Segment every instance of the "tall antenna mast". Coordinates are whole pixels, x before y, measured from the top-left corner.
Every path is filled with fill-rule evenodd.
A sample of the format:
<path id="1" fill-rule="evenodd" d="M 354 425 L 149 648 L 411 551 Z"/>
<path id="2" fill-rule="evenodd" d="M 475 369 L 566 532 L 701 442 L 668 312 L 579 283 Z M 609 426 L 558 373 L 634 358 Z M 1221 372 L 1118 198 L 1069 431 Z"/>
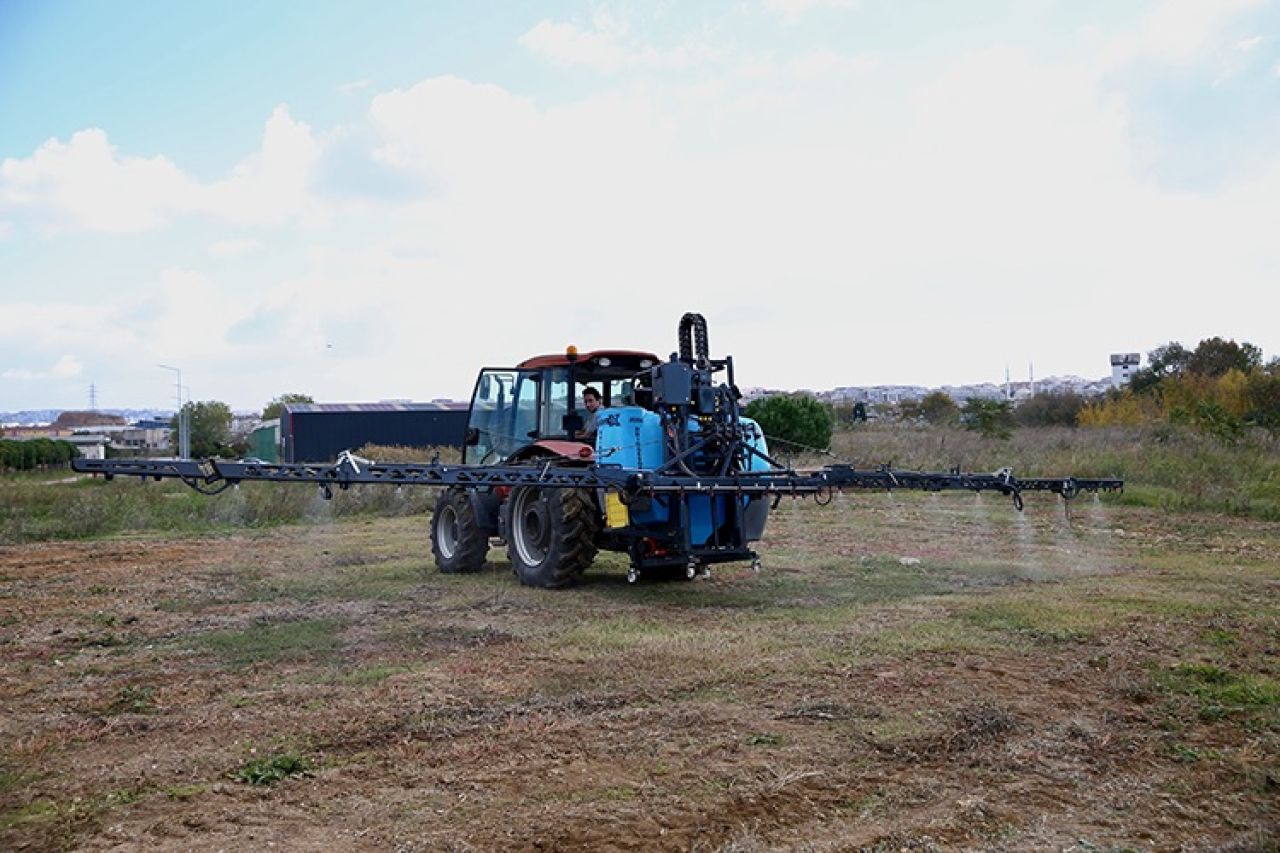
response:
<path id="1" fill-rule="evenodd" d="M 1029 360 L 1029 372 L 1030 394 L 1031 397 L 1036 396 L 1036 391 L 1033 362 Z"/>
<path id="2" fill-rule="evenodd" d="M 1012 400 L 1012 393 L 1009 366 L 1006 363 L 1005 392 L 1005 397 L 1006 401 Z"/>
<path id="3" fill-rule="evenodd" d="M 89 408 L 92 412 L 97 410 L 97 403 L 96 384 L 91 383 L 89 387 Z"/>

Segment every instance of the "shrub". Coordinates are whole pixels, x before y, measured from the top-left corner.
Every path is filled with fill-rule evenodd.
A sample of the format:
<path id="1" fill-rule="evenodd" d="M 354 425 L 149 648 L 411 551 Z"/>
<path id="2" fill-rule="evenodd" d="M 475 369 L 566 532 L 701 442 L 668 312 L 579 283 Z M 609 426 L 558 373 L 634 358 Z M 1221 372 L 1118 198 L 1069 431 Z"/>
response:
<path id="1" fill-rule="evenodd" d="M 797 394 L 793 395 L 777 395 L 752 401 L 746 408 L 745 414 L 757 422 L 771 442 L 778 441 L 794 449 L 827 449 L 830 443 L 833 429 L 833 417 L 829 408 L 810 396 Z"/>
<path id="2" fill-rule="evenodd" d="M 958 423 L 960 416 L 960 408 L 949 395 L 941 391 L 935 391 L 925 396 L 920 402 L 919 407 L 921 416 L 928 422 L 935 425 L 946 425 Z"/>
<path id="3" fill-rule="evenodd" d="M 967 429 L 979 432 L 986 437 L 1007 438 L 1011 436 L 1014 425 L 1011 402 L 1004 400 L 987 400 L 971 398 L 966 401 L 962 414 L 962 421 Z"/>
<path id="4" fill-rule="evenodd" d="M 1061 393 L 1046 393 L 1038 394 L 1019 405 L 1014 412 L 1014 419 L 1018 426 L 1029 427 L 1058 426 L 1076 427 L 1078 417 L 1086 402 L 1084 398 L 1072 391 Z"/>

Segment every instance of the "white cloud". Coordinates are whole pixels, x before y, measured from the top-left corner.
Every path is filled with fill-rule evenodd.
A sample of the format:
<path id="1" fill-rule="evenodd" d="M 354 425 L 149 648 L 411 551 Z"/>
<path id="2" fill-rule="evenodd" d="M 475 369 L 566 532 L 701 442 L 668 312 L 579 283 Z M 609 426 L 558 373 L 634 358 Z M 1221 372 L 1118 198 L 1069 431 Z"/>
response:
<path id="1" fill-rule="evenodd" d="M 82 373 L 83 367 L 81 363 L 75 356 L 68 354 L 62 356 L 50 368 L 43 370 L 33 370 L 25 368 L 10 368 L 0 373 L 0 378 L 8 380 L 26 382 L 74 378 Z"/>
<path id="2" fill-rule="evenodd" d="M 266 123 L 260 150 L 240 163 L 226 179 L 209 183 L 194 181 L 165 156 L 146 158 L 119 154 L 103 130 L 94 128 L 75 132 L 67 143 L 51 138 L 27 158 L 7 158 L 0 162 L 0 210 L 16 218 L 26 218 L 45 229 L 132 233 L 163 227 L 179 215 L 202 214 L 245 225 L 279 224 L 294 217 L 319 215 L 307 193 L 310 175 L 322 152 L 308 125 L 294 120 L 285 105 L 278 106 Z"/>
<path id="3" fill-rule="evenodd" d="M 367 78 L 348 82 L 337 87 L 337 91 L 344 96 L 350 96 L 355 94 L 370 87 L 373 81 Z"/>
<path id="4" fill-rule="evenodd" d="M 1223 24 L 1242 11 L 1264 4 L 1266 0 L 1165 0 L 1146 14 L 1136 35 L 1117 41 L 1105 61 L 1115 64 L 1124 59 L 1150 59 L 1177 64 L 1188 64 L 1200 58 L 1216 45 Z"/>
<path id="5" fill-rule="evenodd" d="M 781 14 L 787 18 L 794 18 L 816 9 L 849 9 L 858 5 L 859 0 L 764 0 L 763 7 L 769 11 Z"/>
<path id="6" fill-rule="evenodd" d="M 208 246 L 208 253 L 210 257 L 217 259 L 237 258 L 261 249 L 263 245 L 262 241 L 252 238 L 239 238 L 219 241 L 212 243 Z"/>
<path id="7" fill-rule="evenodd" d="M 672 48 L 659 48 L 652 45 L 636 43 L 628 39 L 625 26 L 605 18 L 597 17 L 595 28 L 587 29 L 573 24 L 543 20 L 519 37 L 518 42 L 535 55 L 561 66 L 584 66 L 607 72 L 615 72 L 627 69 L 685 69 L 706 61 L 715 53 L 706 43 L 690 42 Z"/>
<path id="8" fill-rule="evenodd" d="M 51 138 L 27 159 L 6 158 L 0 165 L 0 209 L 16 213 L 29 211 L 45 223 L 115 233 L 138 231 L 158 226 L 190 197 L 194 187 L 173 163 L 165 158 L 120 157 L 101 129 L 88 129 L 74 133 L 67 143 Z"/>

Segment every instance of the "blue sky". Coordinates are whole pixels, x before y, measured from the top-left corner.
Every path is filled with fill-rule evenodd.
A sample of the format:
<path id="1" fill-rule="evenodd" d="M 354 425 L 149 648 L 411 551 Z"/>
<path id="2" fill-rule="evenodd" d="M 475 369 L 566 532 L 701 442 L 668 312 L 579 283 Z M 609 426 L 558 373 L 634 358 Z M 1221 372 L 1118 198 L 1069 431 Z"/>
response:
<path id="1" fill-rule="evenodd" d="M 570 343 L 670 350 L 677 318 L 688 309 L 708 315 L 715 349 L 736 355 L 743 384 L 798 388 L 886 382 L 933 384 L 993 380 L 1034 360 L 1038 374 L 1107 374 L 1107 353 L 1215 335 L 1251 340 L 1276 356 L 1280 209 L 1280 6 L 1265 0 L 957 3 L 877 0 L 739 0 L 718 4 L 591 3 L 425 4 L 223 3 L 0 2 L 0 409 L 83 405 L 92 381 L 104 406 L 164 405 L 170 379 L 155 363 L 179 364 L 194 395 L 250 409 L 287 390 L 331 400 L 465 397 L 479 365 L 507 363 Z"/>

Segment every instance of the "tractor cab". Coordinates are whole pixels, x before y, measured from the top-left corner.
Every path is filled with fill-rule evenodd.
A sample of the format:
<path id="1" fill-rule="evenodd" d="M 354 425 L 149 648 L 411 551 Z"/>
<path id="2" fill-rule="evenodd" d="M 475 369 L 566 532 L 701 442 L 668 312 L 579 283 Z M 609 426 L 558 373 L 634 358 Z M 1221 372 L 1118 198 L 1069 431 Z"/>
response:
<path id="1" fill-rule="evenodd" d="M 581 394 L 589 387 L 600 393 L 603 407 L 646 404 L 646 389 L 641 382 L 660 360 L 653 353 L 619 350 L 601 350 L 580 354 L 571 346 L 565 353 L 532 357 L 514 368 L 484 368 L 477 379 L 471 403 L 464 452 L 464 465 L 490 465 L 531 455 L 575 456 L 590 461 L 595 450 L 581 439 L 585 413 Z"/>

